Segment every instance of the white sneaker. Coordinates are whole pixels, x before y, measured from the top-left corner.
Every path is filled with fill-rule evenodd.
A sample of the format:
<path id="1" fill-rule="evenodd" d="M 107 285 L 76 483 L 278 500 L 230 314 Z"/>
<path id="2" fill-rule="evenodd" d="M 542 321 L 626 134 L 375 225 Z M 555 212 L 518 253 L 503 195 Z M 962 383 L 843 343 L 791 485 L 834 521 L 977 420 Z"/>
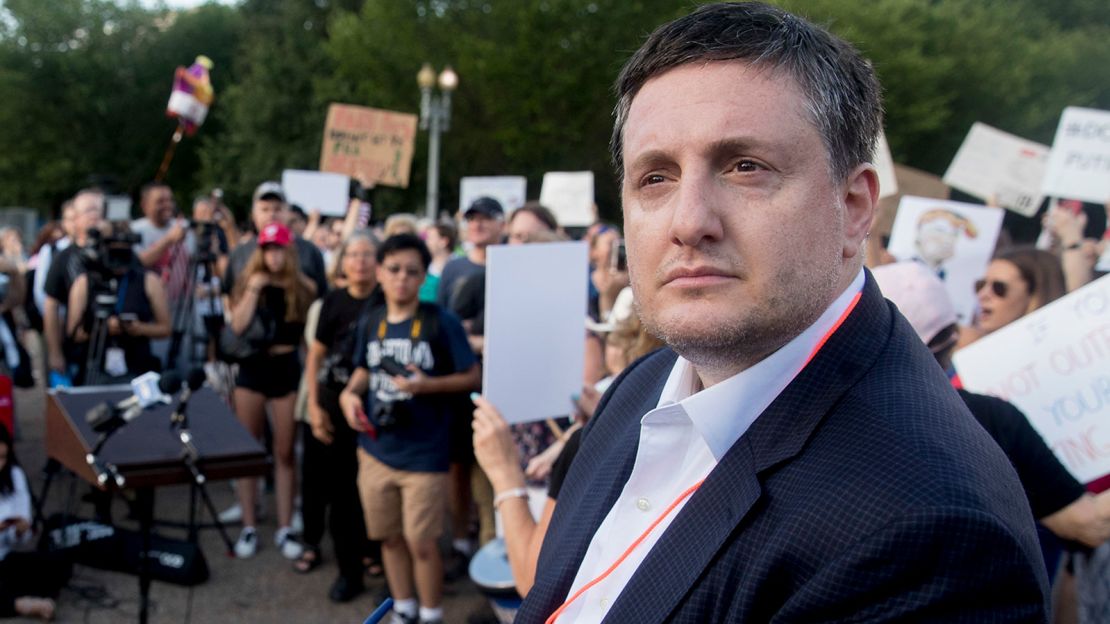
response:
<path id="1" fill-rule="evenodd" d="M 217 514 L 219 521 L 226 524 L 231 523 L 237 523 L 242 521 L 242 508 L 240 504 L 236 503 Z"/>
<path id="2" fill-rule="evenodd" d="M 242 508 L 239 503 L 235 503 L 222 511 L 218 514 L 218 518 L 221 523 L 228 524 L 234 524 L 242 522 Z M 261 521 L 265 520 L 264 508 L 260 504 L 256 504 L 256 520 Z"/>
<path id="3" fill-rule="evenodd" d="M 258 543 L 257 533 L 254 527 L 244 527 L 242 530 L 234 548 L 235 553 L 238 558 L 246 559 L 254 556 L 257 551 Z"/>
<path id="4" fill-rule="evenodd" d="M 293 560 L 299 559 L 304 550 L 302 545 L 296 539 L 290 527 L 283 527 L 276 530 L 274 539 L 275 544 L 286 559 Z"/>

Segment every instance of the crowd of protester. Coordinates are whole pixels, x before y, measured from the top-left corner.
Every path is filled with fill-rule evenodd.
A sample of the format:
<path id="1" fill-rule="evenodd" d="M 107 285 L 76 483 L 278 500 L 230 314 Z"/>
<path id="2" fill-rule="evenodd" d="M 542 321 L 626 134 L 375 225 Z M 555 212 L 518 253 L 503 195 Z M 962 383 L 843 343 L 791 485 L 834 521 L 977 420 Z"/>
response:
<path id="1" fill-rule="evenodd" d="M 19 385 L 32 386 L 37 375 L 51 388 L 124 382 L 144 372 L 203 365 L 210 384 L 224 395 L 242 426 L 272 453 L 276 528 L 272 542 L 298 574 L 312 573 L 326 560 L 320 546 L 325 530 L 331 533 L 338 573 L 329 597 L 343 603 L 363 593 L 366 574 L 385 575 L 398 622 L 440 622 L 444 581 L 457 579 L 478 547 L 495 538 L 494 511 L 499 511 L 515 584 L 523 596 L 532 584 L 540 545 L 579 437 L 609 383 L 624 367 L 662 344 L 643 330 L 637 318 L 618 227 L 598 222 L 580 235 L 589 245 L 590 273 L 582 277 L 590 302 L 583 324 L 586 358 L 581 392 L 568 398 L 566 418 L 509 426 L 479 393 L 485 328 L 485 269 L 490 244 L 534 244 L 571 239 L 549 209 L 533 201 L 508 213 L 495 198 L 481 197 L 452 219 L 432 222 L 405 213 L 371 226 L 365 190 L 354 189 L 346 218 L 322 218 L 317 211 L 287 204 L 281 184 L 263 181 L 253 194 L 248 223 L 238 225 L 217 193 L 196 198 L 188 218 L 176 206 L 171 188 L 158 182 L 145 185 L 138 196 L 142 217 L 130 222 L 106 219 L 104 194 L 94 187 L 77 192 L 26 248 L 17 229 L 0 230 L 0 272 L 4 286 L 0 312 L 0 366 Z M 1090 234 L 1085 213 L 1052 205 L 1045 218 L 1044 249 L 1002 243 L 976 288 L 980 311 L 968 326 L 959 326 L 936 276 L 920 265 L 874 268 L 880 283 L 950 373 L 952 353 L 1100 276 L 1094 268 L 1105 242 Z M 1004 448 L 1020 436 L 1012 458 L 1042 525 L 1064 541 L 1046 546 L 1046 553 L 1096 547 L 1110 537 L 1110 498 L 1085 494 L 1015 408 L 1001 401 L 962 394 L 969 407 Z M 1 545 L 27 538 L 26 479 L 15 465 L 8 431 L 1 437 L 0 506 L 10 506 L 14 520 L 0 528 Z M 240 479 L 235 486 L 239 504 L 221 517 L 242 522 L 234 554 L 246 559 L 263 547 L 258 528 L 266 491 L 258 479 Z M 53 614 L 53 602 L 27 594 L 9 596 L 0 577 L 0 613 Z M 45 370 L 32 371 L 27 344 L 41 336 Z M 528 487 L 547 487 L 538 519 L 528 510 Z"/>

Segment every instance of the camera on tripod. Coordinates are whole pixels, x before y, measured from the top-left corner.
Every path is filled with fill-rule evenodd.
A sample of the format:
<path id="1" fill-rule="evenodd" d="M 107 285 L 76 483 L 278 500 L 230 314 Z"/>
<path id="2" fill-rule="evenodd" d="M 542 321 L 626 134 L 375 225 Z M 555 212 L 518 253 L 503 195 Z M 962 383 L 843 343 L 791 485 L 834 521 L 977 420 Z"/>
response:
<path id="1" fill-rule="evenodd" d="M 89 241 L 82 251 L 85 269 L 93 277 L 105 282 L 111 281 L 123 275 L 133 266 L 135 259 L 133 247 L 141 241 L 140 235 L 131 233 L 125 224 L 113 223 L 107 233 L 98 228 L 93 228 L 88 231 Z"/>
<path id="2" fill-rule="evenodd" d="M 217 257 L 213 250 L 217 242 L 217 223 L 210 221 L 201 221 L 189 220 L 188 225 L 193 230 L 196 242 L 196 252 L 193 258 L 199 263 L 208 263 L 215 262 Z"/>

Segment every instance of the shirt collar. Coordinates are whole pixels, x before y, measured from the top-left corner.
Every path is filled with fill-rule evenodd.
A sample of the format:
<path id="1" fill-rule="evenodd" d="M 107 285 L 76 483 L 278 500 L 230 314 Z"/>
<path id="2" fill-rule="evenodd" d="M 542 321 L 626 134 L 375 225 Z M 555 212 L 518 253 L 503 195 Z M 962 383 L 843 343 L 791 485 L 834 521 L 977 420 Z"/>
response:
<path id="1" fill-rule="evenodd" d="M 663 388 L 657 407 L 678 403 L 686 413 L 712 453 L 718 461 L 804 367 L 813 352 L 849 307 L 857 294 L 861 292 L 865 281 L 862 267 L 852 282 L 814 323 L 778 350 L 747 369 L 707 389 L 700 390 L 700 381 L 691 363 L 679 356 Z"/>

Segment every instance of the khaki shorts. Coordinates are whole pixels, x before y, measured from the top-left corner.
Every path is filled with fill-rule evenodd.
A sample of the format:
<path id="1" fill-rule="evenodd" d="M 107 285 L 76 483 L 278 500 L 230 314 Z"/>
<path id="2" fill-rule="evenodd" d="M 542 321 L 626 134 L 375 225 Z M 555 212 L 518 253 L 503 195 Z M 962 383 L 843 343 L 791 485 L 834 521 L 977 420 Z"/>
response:
<path id="1" fill-rule="evenodd" d="M 379 461 L 360 447 L 357 452 L 359 469 L 357 481 L 368 537 L 373 540 L 383 540 L 401 535 L 407 540 L 415 542 L 437 540 L 444 531 L 447 510 L 448 488 L 447 473 L 406 471 L 393 468 Z"/>

